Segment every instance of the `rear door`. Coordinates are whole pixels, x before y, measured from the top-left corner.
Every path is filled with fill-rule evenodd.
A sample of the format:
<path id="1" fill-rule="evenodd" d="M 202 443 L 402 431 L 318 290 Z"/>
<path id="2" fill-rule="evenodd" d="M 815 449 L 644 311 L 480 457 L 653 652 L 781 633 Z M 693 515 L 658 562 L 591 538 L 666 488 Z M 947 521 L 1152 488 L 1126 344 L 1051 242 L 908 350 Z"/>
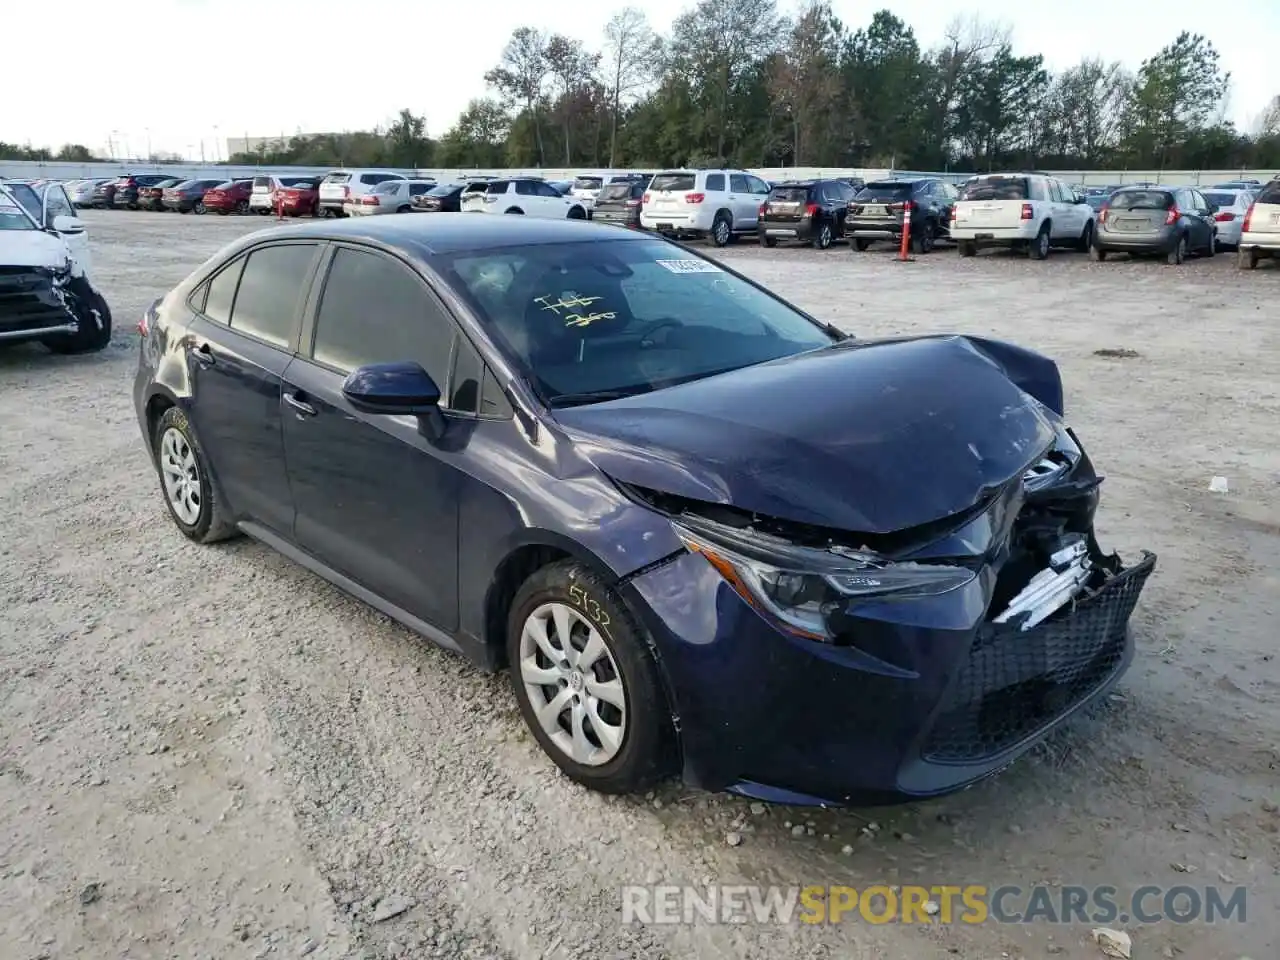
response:
<path id="1" fill-rule="evenodd" d="M 1263 242 L 1270 244 L 1280 242 L 1280 213 L 1280 178 L 1269 183 L 1259 191 L 1252 205 L 1248 228 L 1250 235 L 1264 235 Z"/>
<path id="2" fill-rule="evenodd" d="M 313 278 L 320 247 L 314 242 L 267 244 L 239 257 L 200 287 L 191 302 L 197 313 L 189 328 L 186 345 L 192 392 L 190 413 L 223 493 L 236 515 L 252 519 L 286 537 L 293 529 L 294 507 L 285 466 L 282 433 L 282 375 L 296 348 L 304 295 Z"/>
<path id="3" fill-rule="evenodd" d="M 1173 197 L 1168 191 L 1157 189 L 1132 189 L 1119 191 L 1110 197 L 1107 223 L 1109 229 L 1119 233 L 1151 233 L 1160 231 L 1165 227 L 1169 209 L 1173 202 Z"/>
<path id="4" fill-rule="evenodd" d="M 759 208 L 763 199 L 753 191 L 749 176 L 742 174 L 732 173 L 728 175 L 730 199 L 734 212 L 737 229 L 757 230 L 759 222 Z"/>
<path id="5" fill-rule="evenodd" d="M 809 186 L 805 184 L 783 184 L 773 187 L 766 199 L 766 227 L 777 225 L 791 230 L 802 219 L 806 205 L 809 201 Z"/>
<path id="6" fill-rule="evenodd" d="M 956 206 L 956 226 L 980 231 L 990 229 L 1017 229 L 1022 226 L 1022 206 L 1033 199 L 1030 178 L 1022 176 L 1007 176 L 995 175 L 974 178 L 965 183 Z"/>
<path id="7" fill-rule="evenodd" d="M 319 191 L 319 199 L 323 203 L 340 205 L 344 200 L 351 182 L 352 174 L 348 172 L 339 172 L 335 171 L 324 177 L 320 184 Z"/>
<path id="8" fill-rule="evenodd" d="M 649 186 L 650 202 L 646 204 L 645 213 L 654 218 L 660 223 L 682 224 L 690 219 L 689 205 L 684 198 L 695 192 L 697 181 L 696 173 L 685 171 L 673 171 L 656 174 Z"/>
<path id="9" fill-rule="evenodd" d="M 416 417 L 367 414 L 353 408 L 341 393 L 344 380 L 356 367 L 375 362 L 416 361 L 431 375 L 445 398 L 456 328 L 439 299 L 409 266 L 383 252 L 356 246 L 335 245 L 301 356 L 290 365 L 285 376 L 284 446 L 297 513 L 293 539 L 308 552 L 412 615 L 451 632 L 457 627 L 459 486 L 462 478 L 448 454 L 422 436 Z"/>
<path id="10" fill-rule="evenodd" d="M 258 176 L 253 179 L 250 201 L 252 205 L 259 208 L 271 206 L 271 198 L 276 188 L 275 178 L 268 176 Z"/>

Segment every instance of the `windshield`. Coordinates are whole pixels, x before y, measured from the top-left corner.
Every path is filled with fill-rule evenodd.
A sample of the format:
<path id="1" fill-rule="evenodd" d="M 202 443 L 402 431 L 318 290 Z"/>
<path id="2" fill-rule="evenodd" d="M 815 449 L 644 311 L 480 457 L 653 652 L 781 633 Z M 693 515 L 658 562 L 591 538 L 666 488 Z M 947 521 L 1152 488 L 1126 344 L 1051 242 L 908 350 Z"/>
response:
<path id="1" fill-rule="evenodd" d="M 1026 200 L 1030 198 L 1029 182 L 1024 177 L 987 177 L 971 180 L 963 185 L 959 199 L 966 201 Z"/>
<path id="2" fill-rule="evenodd" d="M 349 183 L 352 175 L 349 173 L 342 173 L 334 172 L 324 177 L 322 182 L 330 184 L 342 184 Z"/>
<path id="3" fill-rule="evenodd" d="M 573 181 L 572 187 L 575 189 L 590 190 L 599 190 L 603 183 L 603 177 L 580 177 Z"/>
<path id="4" fill-rule="evenodd" d="M 1209 192 L 1204 194 L 1205 198 L 1211 203 L 1221 208 L 1231 207 L 1235 205 L 1239 195 L 1237 193 Z"/>
<path id="5" fill-rule="evenodd" d="M 0 190 L 0 231 L 34 230 L 36 228 L 29 218 L 7 192 Z"/>
<path id="6" fill-rule="evenodd" d="M 1145 190 L 1125 190 L 1113 194 L 1109 200 L 1109 206 L 1113 209 L 1139 209 L 1164 210 L 1171 206 L 1173 201 L 1172 195 L 1163 191 Z"/>
<path id="7" fill-rule="evenodd" d="M 638 185 L 628 182 L 615 182 L 605 186 L 600 192 L 597 200 L 603 202 L 629 199 L 635 190 L 639 189 Z"/>
<path id="8" fill-rule="evenodd" d="M 42 203 L 40 196 L 30 185 L 21 183 L 12 183 L 8 185 L 9 194 L 38 222 L 42 221 L 43 216 Z"/>
<path id="9" fill-rule="evenodd" d="M 809 187 L 801 184 L 801 186 L 782 186 L 774 187 L 770 192 L 767 201 L 783 203 L 789 202 L 800 203 L 807 202 Z"/>
<path id="10" fill-rule="evenodd" d="M 296 188 L 313 188 L 318 184 L 318 179 L 313 177 L 285 177 L 280 179 L 281 186 Z"/>
<path id="11" fill-rule="evenodd" d="M 594 392 L 641 393 L 830 345 L 834 340 L 824 329 L 774 297 L 688 251 L 662 240 L 603 241 L 591 241 L 466 251 L 436 258 L 442 273 L 457 293 L 469 302 L 545 401 L 553 405 L 587 401 Z"/>

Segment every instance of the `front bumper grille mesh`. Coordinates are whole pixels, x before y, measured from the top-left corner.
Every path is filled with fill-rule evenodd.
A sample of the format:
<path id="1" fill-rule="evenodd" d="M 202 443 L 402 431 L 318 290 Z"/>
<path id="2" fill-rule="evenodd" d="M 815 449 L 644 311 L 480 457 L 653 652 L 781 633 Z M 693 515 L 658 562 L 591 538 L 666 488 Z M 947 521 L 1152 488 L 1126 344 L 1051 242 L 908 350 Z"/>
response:
<path id="1" fill-rule="evenodd" d="M 972 763 L 991 759 L 1048 725 L 1089 696 L 1115 674 L 1125 657 L 1128 621 L 1157 558 L 1148 552 L 1140 562 L 1112 578 L 1098 591 L 1030 630 L 1023 631 L 1017 623 L 985 623 L 947 692 L 940 711 L 921 749 L 924 759 L 935 762 Z"/>

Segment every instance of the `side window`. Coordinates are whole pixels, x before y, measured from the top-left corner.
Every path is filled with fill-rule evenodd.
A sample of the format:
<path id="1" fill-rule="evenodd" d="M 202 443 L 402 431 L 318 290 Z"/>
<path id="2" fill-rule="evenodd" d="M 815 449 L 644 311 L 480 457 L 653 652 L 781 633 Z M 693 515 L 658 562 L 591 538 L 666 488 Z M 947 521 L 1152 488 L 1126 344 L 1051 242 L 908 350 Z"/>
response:
<path id="1" fill-rule="evenodd" d="M 442 390 L 446 385 L 455 327 L 419 277 L 403 264 L 384 255 L 341 247 L 333 257 L 317 312 L 312 356 L 316 361 L 346 372 L 368 363 L 406 361 L 419 362 Z"/>
<path id="2" fill-rule="evenodd" d="M 752 193 L 751 189 L 747 176 L 740 174 L 731 174 L 729 179 L 730 183 L 730 191 L 734 193 Z"/>
<path id="3" fill-rule="evenodd" d="M 548 197 L 553 197 L 557 198 L 563 196 L 546 182 L 534 182 L 533 185 L 535 194 L 539 196 Z"/>
<path id="4" fill-rule="evenodd" d="M 453 372 L 450 381 L 449 408 L 461 413 L 474 413 L 488 417 L 509 417 L 514 413 L 506 396 L 474 347 L 465 336 L 459 335 L 456 340 L 456 347 Z"/>
<path id="5" fill-rule="evenodd" d="M 770 191 L 770 185 L 763 180 L 757 177 L 749 176 L 748 180 L 751 185 L 753 193 L 767 195 Z"/>
<path id="6" fill-rule="evenodd" d="M 1194 195 L 1197 209 L 1204 213 L 1208 213 L 1209 204 L 1207 199 L 1200 191 L 1194 191 Z"/>
<path id="7" fill-rule="evenodd" d="M 540 195 L 536 188 L 534 183 L 530 181 L 516 181 L 516 192 L 518 195 L 533 196 Z"/>
<path id="8" fill-rule="evenodd" d="M 410 196 L 419 196 L 426 193 L 433 188 L 433 184 L 421 183 L 410 184 L 409 190 Z"/>
<path id="9" fill-rule="evenodd" d="M 292 342 L 299 304 L 309 281 L 317 246 L 309 244 L 283 244 L 261 248 L 250 253 L 245 264 L 231 314 L 231 327 L 282 348 L 288 348 Z"/>
<path id="10" fill-rule="evenodd" d="M 725 189 L 725 179 L 724 174 L 708 174 L 706 178 L 705 192 L 723 192 Z"/>
<path id="11" fill-rule="evenodd" d="M 1058 180 L 1049 179 L 1045 181 L 1048 188 L 1049 200 L 1053 202 L 1062 202 L 1063 198 Z"/>
<path id="12" fill-rule="evenodd" d="M 224 324 L 229 324 L 232 306 L 245 261 L 245 257 L 240 257 L 205 283 L 207 289 L 202 312 L 208 319 Z M 199 295 L 194 300 L 199 303 Z"/>

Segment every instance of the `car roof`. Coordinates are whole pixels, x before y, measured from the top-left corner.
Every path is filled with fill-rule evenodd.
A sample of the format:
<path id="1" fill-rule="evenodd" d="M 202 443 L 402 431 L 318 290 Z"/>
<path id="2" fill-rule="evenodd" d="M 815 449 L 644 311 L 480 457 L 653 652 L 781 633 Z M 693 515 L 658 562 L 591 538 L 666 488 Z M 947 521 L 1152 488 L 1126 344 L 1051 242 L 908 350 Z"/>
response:
<path id="1" fill-rule="evenodd" d="M 616 241 L 629 242 L 652 238 L 647 235 L 579 221 L 485 215 L 472 213 L 440 213 L 427 217 L 366 217 L 308 222 L 271 229 L 251 236 L 257 238 L 302 239 L 367 240 L 419 257 L 505 247 L 555 243 Z"/>

